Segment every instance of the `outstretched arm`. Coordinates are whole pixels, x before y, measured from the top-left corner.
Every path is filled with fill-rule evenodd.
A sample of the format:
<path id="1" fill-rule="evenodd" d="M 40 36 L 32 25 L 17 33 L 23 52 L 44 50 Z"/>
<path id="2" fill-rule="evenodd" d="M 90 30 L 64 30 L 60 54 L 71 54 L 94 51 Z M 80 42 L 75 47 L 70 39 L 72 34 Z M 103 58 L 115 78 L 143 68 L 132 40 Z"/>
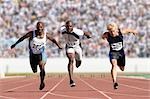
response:
<path id="1" fill-rule="evenodd" d="M 102 39 L 104 39 L 104 40 L 108 38 L 108 32 L 105 32 L 104 34 L 103 32 Z"/>
<path id="2" fill-rule="evenodd" d="M 12 45 L 11 44 L 11 49 L 15 47 L 17 44 L 21 42 L 25 39 L 32 36 L 32 34 L 33 33 L 29 32 L 28 33 L 21 37 L 17 42 Z"/>
<path id="3" fill-rule="evenodd" d="M 58 49 L 62 49 L 62 46 L 52 37 L 51 36 L 48 32 L 47 34 L 47 38 L 54 43 L 60 48 Z"/>
<path id="4" fill-rule="evenodd" d="M 121 30 L 122 34 L 134 33 L 133 34 L 135 35 L 139 33 L 135 30 L 133 29 L 123 29 Z"/>
<path id="5" fill-rule="evenodd" d="M 91 38 L 92 36 L 91 32 L 84 32 L 84 34 L 87 38 Z"/>

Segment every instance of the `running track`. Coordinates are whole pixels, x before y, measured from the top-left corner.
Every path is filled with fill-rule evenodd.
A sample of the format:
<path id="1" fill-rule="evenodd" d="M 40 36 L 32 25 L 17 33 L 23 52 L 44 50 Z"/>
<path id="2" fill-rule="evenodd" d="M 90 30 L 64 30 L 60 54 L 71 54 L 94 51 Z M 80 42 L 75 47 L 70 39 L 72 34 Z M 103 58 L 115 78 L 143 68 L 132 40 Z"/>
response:
<path id="1" fill-rule="evenodd" d="M 79 75 L 74 75 L 74 79 L 76 83 L 76 87 L 71 88 L 69 85 L 68 81 L 68 77 L 65 73 L 65 75 L 53 76 L 46 76 L 45 82 L 46 84 L 45 88 L 42 91 L 38 90 L 39 84 L 39 77 L 37 76 L 23 77 L 17 77 L 0 79 L 0 99 L 150 99 L 150 80 L 143 79 L 123 78 L 120 77 L 118 80 L 119 84 L 119 89 L 115 90 L 113 89 L 112 84 L 111 77 L 109 76 L 104 77 L 96 76 L 87 76 L 87 77 Z"/>

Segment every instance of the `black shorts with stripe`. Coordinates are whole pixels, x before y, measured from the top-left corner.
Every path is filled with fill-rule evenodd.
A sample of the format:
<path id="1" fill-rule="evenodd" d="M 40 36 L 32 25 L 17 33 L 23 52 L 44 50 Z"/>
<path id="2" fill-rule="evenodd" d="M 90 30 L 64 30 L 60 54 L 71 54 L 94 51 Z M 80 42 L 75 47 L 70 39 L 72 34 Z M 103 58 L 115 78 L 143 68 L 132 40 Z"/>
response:
<path id="1" fill-rule="evenodd" d="M 38 66 L 40 61 L 46 62 L 47 58 L 46 53 L 44 52 L 40 54 L 36 54 L 30 53 L 29 59 L 30 57 L 30 63 L 32 70 L 34 73 L 37 72 L 37 64 Z"/>
<path id="2" fill-rule="evenodd" d="M 115 59 L 117 60 L 117 65 L 120 66 L 125 66 L 125 56 L 124 51 L 116 52 L 111 52 L 110 50 L 109 56 L 110 60 Z"/>

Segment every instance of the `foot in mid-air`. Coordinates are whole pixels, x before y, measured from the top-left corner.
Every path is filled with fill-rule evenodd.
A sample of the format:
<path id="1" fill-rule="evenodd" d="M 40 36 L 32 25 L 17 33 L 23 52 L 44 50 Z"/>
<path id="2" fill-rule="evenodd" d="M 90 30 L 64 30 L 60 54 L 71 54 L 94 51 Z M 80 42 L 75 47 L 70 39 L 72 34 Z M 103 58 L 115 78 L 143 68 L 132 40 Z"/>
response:
<path id="1" fill-rule="evenodd" d="M 123 71 L 124 71 L 124 67 L 126 66 L 119 66 L 120 70 Z"/>
<path id="2" fill-rule="evenodd" d="M 76 85 L 74 81 L 72 80 L 70 80 L 70 87 L 75 87 Z"/>
<path id="3" fill-rule="evenodd" d="M 39 90 L 41 90 L 45 87 L 45 83 L 44 82 L 40 84 Z"/>
<path id="4" fill-rule="evenodd" d="M 78 68 L 81 64 L 81 60 L 76 60 L 76 67 Z"/>
<path id="5" fill-rule="evenodd" d="M 113 85 L 114 89 L 118 89 L 119 86 L 118 83 L 114 83 L 114 87 Z"/>

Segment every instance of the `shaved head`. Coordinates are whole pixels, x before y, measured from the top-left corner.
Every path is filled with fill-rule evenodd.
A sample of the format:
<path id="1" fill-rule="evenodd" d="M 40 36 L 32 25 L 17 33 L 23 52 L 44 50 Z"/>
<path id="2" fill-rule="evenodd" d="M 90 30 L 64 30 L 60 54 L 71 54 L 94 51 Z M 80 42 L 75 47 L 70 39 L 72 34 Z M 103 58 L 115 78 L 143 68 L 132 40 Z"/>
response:
<path id="1" fill-rule="evenodd" d="M 71 32 L 73 29 L 73 22 L 70 20 L 66 21 L 66 24 L 65 25 L 68 32 Z"/>
<path id="2" fill-rule="evenodd" d="M 44 23 L 42 22 L 37 22 L 37 23 L 36 27 L 39 32 L 42 32 L 44 29 Z"/>

